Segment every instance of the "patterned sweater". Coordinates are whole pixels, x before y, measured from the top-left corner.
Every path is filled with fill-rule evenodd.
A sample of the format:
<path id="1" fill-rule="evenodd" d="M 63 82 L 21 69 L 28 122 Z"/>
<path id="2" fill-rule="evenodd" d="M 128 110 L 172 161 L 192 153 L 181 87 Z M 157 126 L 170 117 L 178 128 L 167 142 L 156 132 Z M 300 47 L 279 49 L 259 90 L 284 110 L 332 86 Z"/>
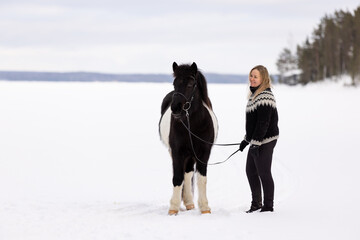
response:
<path id="1" fill-rule="evenodd" d="M 259 94 L 253 100 L 254 93 L 256 89 L 251 89 L 252 93 L 247 104 L 246 111 L 246 131 L 245 140 L 251 144 L 256 145 L 261 145 L 272 141 L 278 139 L 279 135 L 278 120 L 278 114 L 276 106 L 276 102 L 273 94 L 270 87 Z"/>

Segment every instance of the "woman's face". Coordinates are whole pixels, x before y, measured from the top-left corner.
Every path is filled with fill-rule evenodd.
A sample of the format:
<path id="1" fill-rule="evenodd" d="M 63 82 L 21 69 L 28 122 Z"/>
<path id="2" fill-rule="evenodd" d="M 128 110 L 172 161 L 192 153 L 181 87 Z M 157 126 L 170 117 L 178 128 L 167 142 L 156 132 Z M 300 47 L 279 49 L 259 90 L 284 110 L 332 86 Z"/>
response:
<path id="1" fill-rule="evenodd" d="M 249 77 L 250 85 L 252 87 L 258 87 L 262 82 L 261 76 L 259 71 L 257 69 L 253 69 L 255 70 L 252 70 Z"/>

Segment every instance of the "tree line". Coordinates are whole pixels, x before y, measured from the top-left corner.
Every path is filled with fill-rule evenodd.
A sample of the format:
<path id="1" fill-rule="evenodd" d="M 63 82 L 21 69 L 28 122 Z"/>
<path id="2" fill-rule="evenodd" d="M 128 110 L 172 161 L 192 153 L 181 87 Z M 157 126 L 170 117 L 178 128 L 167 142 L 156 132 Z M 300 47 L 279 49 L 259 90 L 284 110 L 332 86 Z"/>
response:
<path id="1" fill-rule="evenodd" d="M 297 46 L 296 54 L 293 54 L 290 49 L 284 48 L 280 54 L 277 63 L 277 67 L 280 73 L 280 82 L 291 84 L 305 84 L 312 82 L 320 81 L 326 78 L 330 78 L 346 74 L 350 75 L 354 86 L 356 82 L 360 77 L 360 6 L 352 12 L 340 10 L 331 15 L 325 15 L 313 32 L 309 40 L 309 36 L 303 44 Z M 300 74 L 287 74 L 294 70 L 299 70 Z"/>

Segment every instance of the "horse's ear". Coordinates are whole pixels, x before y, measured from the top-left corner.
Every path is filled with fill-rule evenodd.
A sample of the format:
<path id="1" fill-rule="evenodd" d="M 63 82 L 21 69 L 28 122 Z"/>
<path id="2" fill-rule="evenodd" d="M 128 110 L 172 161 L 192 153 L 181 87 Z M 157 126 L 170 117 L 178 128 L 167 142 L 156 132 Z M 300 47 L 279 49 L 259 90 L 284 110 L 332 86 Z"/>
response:
<path id="1" fill-rule="evenodd" d="M 191 70 L 195 73 L 193 74 L 196 74 L 198 70 L 197 66 L 195 62 L 193 62 L 191 66 Z"/>
<path id="2" fill-rule="evenodd" d="M 175 62 L 174 61 L 172 66 L 173 68 L 174 73 L 175 71 L 178 67 L 178 64 Z"/>

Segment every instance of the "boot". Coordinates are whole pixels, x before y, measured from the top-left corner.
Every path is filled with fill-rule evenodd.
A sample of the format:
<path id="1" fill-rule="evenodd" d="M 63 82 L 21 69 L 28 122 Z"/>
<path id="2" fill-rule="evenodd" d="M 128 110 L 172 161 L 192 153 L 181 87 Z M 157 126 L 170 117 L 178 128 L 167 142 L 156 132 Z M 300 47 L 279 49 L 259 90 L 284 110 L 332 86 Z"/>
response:
<path id="1" fill-rule="evenodd" d="M 247 211 L 245 212 L 247 213 L 251 213 L 258 210 L 262 208 L 262 204 L 260 203 L 252 202 L 250 209 Z"/>
<path id="2" fill-rule="evenodd" d="M 263 206 L 260 211 L 261 212 L 273 212 L 274 211 L 273 207 L 265 206 Z"/>

